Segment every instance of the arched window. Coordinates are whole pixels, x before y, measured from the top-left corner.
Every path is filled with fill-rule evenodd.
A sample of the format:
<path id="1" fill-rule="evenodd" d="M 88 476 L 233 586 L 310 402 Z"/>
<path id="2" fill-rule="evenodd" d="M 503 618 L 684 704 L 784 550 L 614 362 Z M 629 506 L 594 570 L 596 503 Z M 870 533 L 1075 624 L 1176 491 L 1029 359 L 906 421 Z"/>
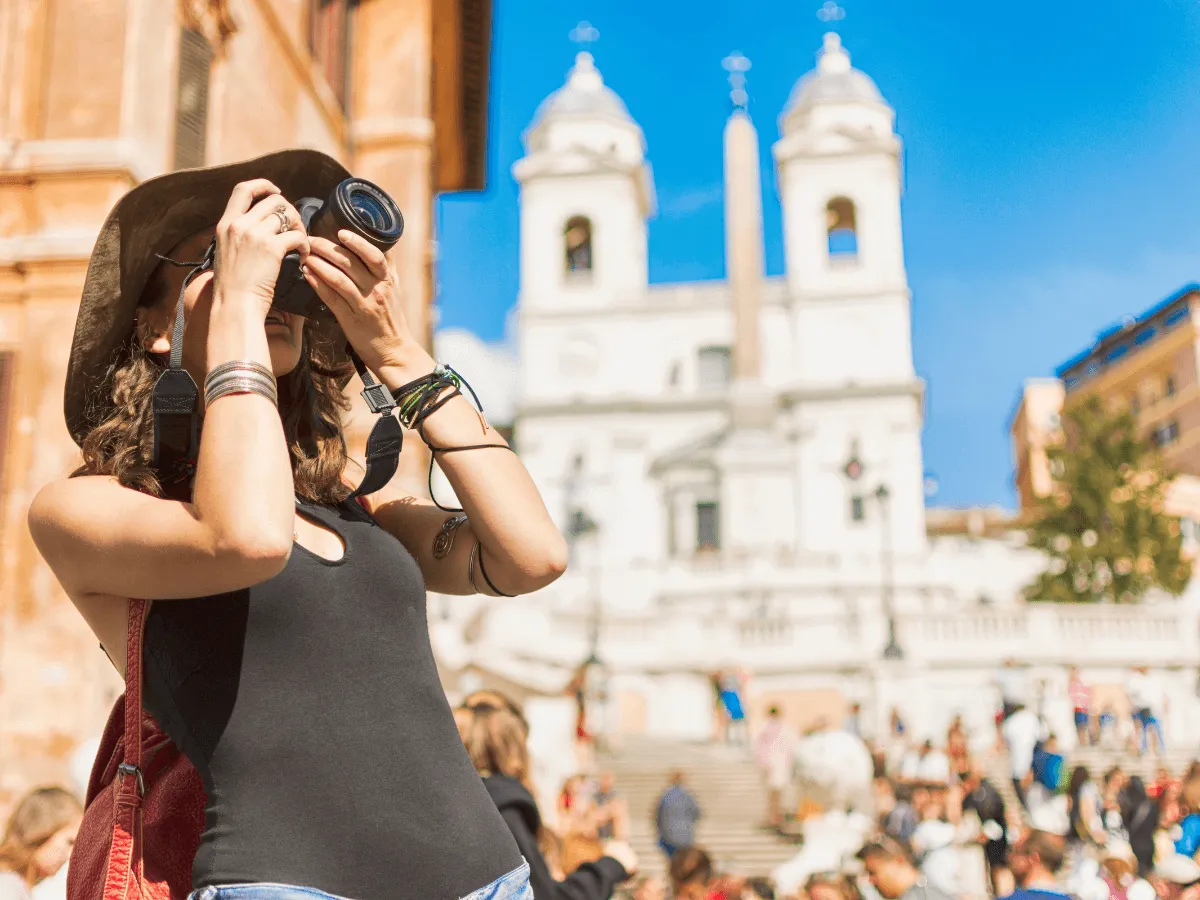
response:
<path id="1" fill-rule="evenodd" d="M 593 267 L 592 244 L 592 226 L 590 220 L 580 215 L 567 220 L 564 230 L 565 267 L 568 274 L 577 274 L 590 273 Z"/>
<path id="2" fill-rule="evenodd" d="M 826 208 L 828 243 L 828 251 L 831 259 L 854 260 L 857 255 L 857 235 L 856 212 L 853 202 L 843 196 L 829 201 Z"/>

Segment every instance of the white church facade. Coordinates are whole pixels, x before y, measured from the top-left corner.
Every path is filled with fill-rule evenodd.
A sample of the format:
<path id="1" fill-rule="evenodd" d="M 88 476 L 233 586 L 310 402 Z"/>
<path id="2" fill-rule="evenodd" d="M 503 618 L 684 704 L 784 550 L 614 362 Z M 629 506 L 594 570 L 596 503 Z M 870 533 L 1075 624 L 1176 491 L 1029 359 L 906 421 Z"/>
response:
<path id="1" fill-rule="evenodd" d="M 562 580 L 529 598 L 448 603 L 434 636 L 447 670 L 473 673 L 461 686 L 478 683 L 481 671 L 535 693 L 558 694 L 584 659 L 597 658 L 591 726 L 606 733 L 703 739 L 712 732 L 714 698 L 709 676 L 720 668 L 746 671 L 751 711 L 778 702 L 799 725 L 838 721 L 850 704 L 861 703 L 867 730 L 879 732 L 895 707 L 917 735 L 940 736 L 954 713 L 986 737 L 994 706 L 993 677 L 1006 658 L 1015 658 L 1048 687 L 1049 714 L 1069 732 L 1069 710 L 1057 707 L 1071 663 L 1097 684 L 1121 685 L 1129 664 L 1152 663 L 1162 672 L 1172 700 L 1169 727 L 1200 740 L 1195 678 L 1200 646 L 1195 605 L 1186 599 L 1131 608 L 1027 606 L 1020 595 L 1042 562 L 1004 529 L 931 527 L 940 514 L 927 509 L 922 449 L 924 385 L 914 369 L 901 211 L 901 147 L 893 112 L 870 77 L 854 68 L 836 34 L 828 34 L 814 70 L 799 79 L 781 116 L 773 150 L 783 214 L 786 275 L 764 277 L 758 136 L 738 90 L 725 133 L 726 280 L 718 282 L 649 284 L 647 223 L 656 206 L 644 134 L 587 53 L 580 53 L 565 85 L 545 100 L 526 134 L 526 154 L 512 170 L 520 186 L 519 385 L 515 429 L 517 447 L 557 521 L 573 536 L 573 564 Z"/>

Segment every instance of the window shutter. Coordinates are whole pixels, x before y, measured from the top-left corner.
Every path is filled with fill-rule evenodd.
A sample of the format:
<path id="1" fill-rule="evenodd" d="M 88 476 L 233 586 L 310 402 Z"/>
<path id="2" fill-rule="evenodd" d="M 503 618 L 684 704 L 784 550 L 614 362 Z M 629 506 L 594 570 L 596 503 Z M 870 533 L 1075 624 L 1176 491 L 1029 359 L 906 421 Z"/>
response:
<path id="1" fill-rule="evenodd" d="M 181 34 L 177 93 L 174 162 L 175 169 L 200 167 L 205 164 L 208 103 L 212 50 L 206 38 L 197 31 L 186 29 Z"/>
<path id="2" fill-rule="evenodd" d="M 9 421 L 11 413 L 11 406 L 14 366 L 14 353 L 10 351 L 2 351 L 0 355 L 0 474 L 3 473 L 8 454 L 7 440 L 9 435 Z"/>

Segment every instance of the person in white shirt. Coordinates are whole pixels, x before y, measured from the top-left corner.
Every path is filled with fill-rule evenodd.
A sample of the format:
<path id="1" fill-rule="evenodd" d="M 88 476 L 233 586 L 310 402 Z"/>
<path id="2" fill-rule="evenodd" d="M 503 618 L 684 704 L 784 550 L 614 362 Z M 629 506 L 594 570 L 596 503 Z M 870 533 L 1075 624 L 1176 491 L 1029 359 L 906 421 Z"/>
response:
<path id="1" fill-rule="evenodd" d="M 927 740 L 924 744 L 916 768 L 916 780 L 921 783 L 944 786 L 949 784 L 951 780 L 951 770 L 948 756 L 942 751 L 934 747 L 931 741 Z"/>
<path id="2" fill-rule="evenodd" d="M 1126 693 L 1130 703 L 1136 730 L 1140 738 L 1140 752 L 1144 754 L 1149 751 L 1150 738 L 1152 734 L 1156 755 L 1164 751 L 1165 747 L 1160 716 L 1166 712 L 1166 701 L 1164 689 L 1157 676 L 1151 674 L 1145 666 L 1133 668 L 1129 676 L 1126 687 Z"/>
<path id="3" fill-rule="evenodd" d="M 1016 659 L 1006 659 L 1002 668 L 996 673 L 995 682 L 1000 697 L 1002 708 L 1002 717 L 1005 721 L 1019 708 L 1028 704 L 1028 682 L 1026 674 L 1018 665 Z"/>
<path id="4" fill-rule="evenodd" d="M 1002 727 L 1002 734 L 1010 756 L 1012 782 L 1018 799 L 1023 807 L 1029 808 L 1026 790 L 1031 782 L 1034 752 L 1041 735 L 1041 722 L 1033 712 L 1020 706 L 1007 718 Z"/>

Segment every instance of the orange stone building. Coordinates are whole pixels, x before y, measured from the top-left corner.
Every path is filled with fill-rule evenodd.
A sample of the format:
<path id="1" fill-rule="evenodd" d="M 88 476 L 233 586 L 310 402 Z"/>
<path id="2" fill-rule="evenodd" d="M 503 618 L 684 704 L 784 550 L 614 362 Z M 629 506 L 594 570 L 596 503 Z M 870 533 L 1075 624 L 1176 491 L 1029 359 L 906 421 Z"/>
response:
<path id="1" fill-rule="evenodd" d="M 1185 547 L 1195 554 L 1200 536 L 1200 394 L 1200 329 L 1196 328 L 1200 310 L 1200 285 L 1189 284 L 1137 317 L 1100 333 L 1094 345 L 1059 367 L 1055 378 L 1028 380 L 1010 424 L 1015 464 L 1014 476 L 1022 513 L 1030 513 L 1053 484 L 1044 448 L 1060 437 L 1060 414 L 1064 407 L 1096 394 L 1113 408 L 1132 410 L 1142 430 L 1159 449 L 1169 471 L 1177 475 L 1167 495 L 1167 510 L 1183 519 Z"/>
<path id="2" fill-rule="evenodd" d="M 434 202 L 439 192 L 480 189 L 484 186 L 491 0 L 6 0 L 0 4 L 0 497 L 0 816 L 18 793 L 38 783 L 70 783 L 69 762 L 99 730 L 121 684 L 100 649 L 34 549 L 25 522 L 29 500 L 44 483 L 71 470 L 77 455 L 62 418 L 62 385 L 78 300 L 94 235 L 116 199 L 140 180 L 176 168 L 232 161 L 291 146 L 315 147 L 342 159 L 352 171 L 381 185 L 395 197 L 405 214 L 407 232 L 394 253 L 405 288 L 405 311 L 415 333 L 430 339 Z M 403 474 L 414 487 L 422 483 L 421 459 L 410 459 Z"/>

